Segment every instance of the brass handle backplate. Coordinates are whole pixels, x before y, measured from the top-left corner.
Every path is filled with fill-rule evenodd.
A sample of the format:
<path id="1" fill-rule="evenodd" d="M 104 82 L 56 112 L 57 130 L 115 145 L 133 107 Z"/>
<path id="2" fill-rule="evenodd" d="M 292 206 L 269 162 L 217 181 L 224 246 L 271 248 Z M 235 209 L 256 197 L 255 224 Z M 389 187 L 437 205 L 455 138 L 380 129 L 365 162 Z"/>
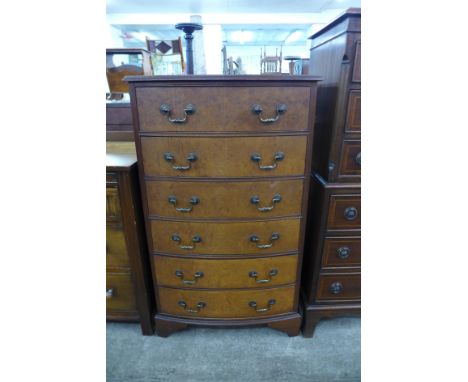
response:
<path id="1" fill-rule="evenodd" d="M 204 302 L 198 302 L 196 306 L 196 309 L 191 309 L 187 306 L 186 302 L 181 300 L 181 301 L 178 302 L 178 305 L 182 307 L 186 312 L 191 313 L 198 313 L 202 308 L 206 307 L 206 303 Z"/>
<path id="2" fill-rule="evenodd" d="M 106 299 L 110 299 L 110 298 L 114 297 L 114 289 L 112 288 L 110 288 L 106 290 Z"/>
<path id="3" fill-rule="evenodd" d="M 276 116 L 271 118 L 263 118 L 262 115 L 263 110 L 262 106 L 258 104 L 254 104 L 253 106 L 252 104 L 251 110 L 254 114 L 258 115 L 259 121 L 266 124 L 276 122 L 280 117 L 280 115 L 284 114 L 287 110 L 287 105 L 283 104 L 277 104 L 276 107 Z"/>
<path id="4" fill-rule="evenodd" d="M 174 206 L 176 211 L 179 212 L 190 212 L 193 210 L 193 206 L 199 204 L 200 200 L 197 196 L 192 196 L 189 202 L 191 205 L 190 207 L 177 207 L 177 197 L 172 195 L 168 197 L 168 202 Z"/>
<path id="5" fill-rule="evenodd" d="M 192 163 L 196 161 L 198 158 L 196 154 L 194 153 L 190 153 L 186 158 L 187 163 L 188 161 L 188 165 L 183 166 L 181 165 L 176 165 L 175 162 L 175 156 L 174 154 L 170 152 L 166 152 L 165 154 L 164 152 L 164 159 L 171 164 L 173 169 L 176 170 L 181 171 L 190 169 L 192 167 Z"/>
<path id="6" fill-rule="evenodd" d="M 259 243 L 260 240 L 258 236 L 254 234 L 250 236 L 250 241 L 256 244 L 256 247 L 260 249 L 264 249 L 269 248 L 273 246 L 273 242 L 279 239 L 280 238 L 280 234 L 276 232 L 273 232 L 271 235 L 269 244 L 259 244 Z"/>
<path id="7" fill-rule="evenodd" d="M 173 234 L 171 238 L 174 241 L 178 243 L 179 243 L 179 248 L 186 250 L 191 250 L 195 248 L 196 244 L 196 243 L 200 243 L 202 240 L 200 236 L 196 235 L 192 238 L 193 245 L 184 245 L 180 244 L 182 240 L 180 236 L 177 234 Z"/>
<path id="8" fill-rule="evenodd" d="M 162 114 L 167 116 L 169 122 L 177 124 L 185 123 L 188 119 L 188 115 L 193 115 L 196 111 L 196 109 L 194 105 L 190 104 L 186 105 L 184 109 L 184 116 L 182 119 L 172 118 L 171 117 L 172 108 L 167 104 L 162 104 L 160 107 L 160 111 Z"/>
<path id="9" fill-rule="evenodd" d="M 256 153 L 252 154 L 251 156 L 251 160 L 257 163 L 259 168 L 263 170 L 270 170 L 274 169 L 278 166 L 278 162 L 283 160 L 285 156 L 284 152 L 278 151 L 280 152 L 276 152 L 273 158 L 273 164 L 269 165 L 263 165 L 261 164 L 262 160 L 262 156 L 260 154 Z"/>
<path id="10" fill-rule="evenodd" d="M 267 207 L 257 207 L 257 210 L 261 212 L 268 212 L 272 210 L 277 202 L 278 204 L 282 199 L 280 195 L 279 194 L 275 194 L 272 199 L 272 205 Z M 252 204 L 258 204 L 260 203 L 260 199 L 259 196 L 252 196 L 250 200 Z"/>
<path id="11" fill-rule="evenodd" d="M 194 273 L 194 277 L 192 280 L 188 280 L 184 279 L 184 274 L 182 271 L 178 270 L 176 270 L 175 273 L 175 275 L 181 279 L 184 284 L 189 285 L 194 285 L 197 281 L 198 279 L 203 277 L 204 275 L 204 273 L 202 272 L 198 272 Z"/>
<path id="12" fill-rule="evenodd" d="M 249 272 L 249 277 L 254 278 L 257 284 L 258 283 L 268 283 L 272 281 L 272 277 L 277 275 L 278 274 L 278 270 L 276 269 L 271 269 L 269 273 L 268 272 L 269 278 L 267 279 L 258 279 L 258 273 L 255 271 L 253 271 Z"/>
<path id="13" fill-rule="evenodd" d="M 271 308 L 276 302 L 276 300 L 274 299 L 270 299 L 267 304 L 267 307 L 265 308 L 257 308 L 257 304 L 255 301 L 251 301 L 249 302 L 249 306 L 253 308 L 258 313 L 262 313 L 271 310 Z"/>

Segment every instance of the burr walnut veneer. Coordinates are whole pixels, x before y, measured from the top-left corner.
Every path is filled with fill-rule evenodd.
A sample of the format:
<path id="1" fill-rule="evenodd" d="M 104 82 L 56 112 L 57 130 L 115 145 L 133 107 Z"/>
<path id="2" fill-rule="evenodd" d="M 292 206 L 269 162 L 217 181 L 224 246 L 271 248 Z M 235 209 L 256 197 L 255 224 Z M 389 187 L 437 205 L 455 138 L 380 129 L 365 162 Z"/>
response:
<path id="1" fill-rule="evenodd" d="M 227 326 L 266 325 L 292 336 L 298 334 L 302 320 L 299 305 L 299 290 L 310 177 L 317 76 L 191 76 L 144 77 L 126 77 L 129 84 L 145 217 L 157 308 L 155 327 L 157 335 L 166 336 L 189 325 Z"/>
<path id="2" fill-rule="evenodd" d="M 310 62 L 310 73 L 324 77 L 318 88 L 317 109 L 312 165 L 314 173 L 311 188 L 310 216 L 306 238 L 306 254 L 303 269 L 304 325 L 303 330 L 304 336 L 312 336 L 316 323 L 323 317 L 330 317 L 343 314 L 360 314 L 360 268 L 361 264 L 360 235 L 361 213 L 360 209 L 361 149 L 361 123 L 360 64 L 361 60 L 360 9 L 351 8 L 335 20 L 313 35 Z"/>

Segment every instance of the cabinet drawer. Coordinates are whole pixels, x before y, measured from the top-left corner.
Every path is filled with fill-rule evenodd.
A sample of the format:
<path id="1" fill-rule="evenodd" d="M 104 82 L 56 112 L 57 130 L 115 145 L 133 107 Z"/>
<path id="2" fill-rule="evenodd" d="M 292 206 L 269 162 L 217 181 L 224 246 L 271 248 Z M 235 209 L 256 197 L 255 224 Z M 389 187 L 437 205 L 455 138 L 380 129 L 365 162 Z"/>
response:
<path id="1" fill-rule="evenodd" d="M 341 158 L 340 165 L 340 175 L 344 175 L 346 176 L 353 175 L 357 176 L 361 174 L 361 141 L 348 141 L 344 140 L 343 145 Z"/>
<path id="2" fill-rule="evenodd" d="M 131 277 L 129 273 L 107 273 L 106 278 L 106 306 L 107 310 L 122 310 L 127 311 L 136 310 L 136 306 L 133 285 L 131 281 Z"/>
<path id="3" fill-rule="evenodd" d="M 360 237 L 341 237 L 337 238 L 333 237 L 328 237 L 324 239 L 322 261 L 322 268 L 331 267 L 355 267 L 361 265 L 361 241 Z"/>
<path id="4" fill-rule="evenodd" d="M 168 221 L 152 220 L 151 225 L 153 248 L 156 252 L 175 254 L 192 254 L 196 253 L 203 254 L 251 254 L 278 253 L 298 251 L 300 225 L 301 219 L 294 219 L 263 221 L 241 222 L 208 222 Z"/>
<path id="5" fill-rule="evenodd" d="M 349 95 L 347 111 L 346 126 L 346 132 L 361 132 L 361 93 L 360 89 L 355 91 L 350 91 Z"/>
<path id="6" fill-rule="evenodd" d="M 107 268 L 118 267 L 129 267 L 129 259 L 124 234 L 121 225 L 112 225 L 108 224 L 106 228 L 106 264 Z"/>
<path id="7" fill-rule="evenodd" d="M 317 293 L 317 300 L 360 300 L 361 284 L 361 278 L 360 274 L 326 274 L 319 277 Z"/>
<path id="8" fill-rule="evenodd" d="M 117 187 L 106 187 L 106 217 L 107 221 L 113 222 L 117 222 L 121 220 L 121 211 L 120 206 L 119 191 Z"/>
<path id="9" fill-rule="evenodd" d="M 252 131 L 307 130 L 310 92 L 310 88 L 306 87 L 232 87 L 228 88 L 212 87 L 158 87 L 154 88 L 137 88 L 136 92 L 140 126 L 141 131 L 171 131 L 178 132 L 211 131 L 217 132 L 230 131 Z M 259 105 L 262 110 L 261 114 L 254 113 L 252 109 L 253 105 Z M 278 110 L 277 105 L 286 105 L 286 111 Z M 259 119 L 277 119 L 272 122 L 263 122 Z"/>
<path id="10" fill-rule="evenodd" d="M 301 215 L 303 180 L 278 180 L 276 181 L 241 182 L 207 182 L 185 181 L 147 181 L 146 185 L 148 200 L 149 216 L 156 216 L 190 218 L 256 218 Z"/>
<path id="11" fill-rule="evenodd" d="M 143 137 L 141 140 L 143 163 L 145 175 L 152 176 L 218 177 L 251 177 L 297 175 L 303 175 L 304 171 L 307 136 L 270 136 L 266 137 Z"/>
<path id="12" fill-rule="evenodd" d="M 297 268 L 298 255 L 290 255 L 251 259 L 225 260 L 208 259 L 178 258 L 163 256 L 153 256 L 156 279 L 159 285 L 174 287 L 193 288 L 254 288 L 295 283 Z"/>
<path id="13" fill-rule="evenodd" d="M 235 318 L 262 317 L 291 312 L 293 307 L 295 289 L 294 285 L 289 287 L 273 288 L 264 289 L 209 291 L 176 289 L 159 287 L 159 302 L 160 312 L 180 316 L 218 318 Z"/>
<path id="14" fill-rule="evenodd" d="M 343 229 L 360 229 L 361 219 L 361 199 L 360 195 L 332 195 L 330 199 L 327 228 L 332 230 Z"/>

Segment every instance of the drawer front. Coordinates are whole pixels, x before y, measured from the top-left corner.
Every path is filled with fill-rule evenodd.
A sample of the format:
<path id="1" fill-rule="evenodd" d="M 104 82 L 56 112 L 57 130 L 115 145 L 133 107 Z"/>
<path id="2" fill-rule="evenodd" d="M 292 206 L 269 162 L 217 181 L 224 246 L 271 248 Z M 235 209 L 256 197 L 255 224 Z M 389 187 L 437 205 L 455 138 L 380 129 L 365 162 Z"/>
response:
<path id="1" fill-rule="evenodd" d="M 350 91 L 349 95 L 347 111 L 346 126 L 346 132 L 361 132 L 361 91 L 356 91 L 352 90 L 354 91 Z"/>
<path id="2" fill-rule="evenodd" d="M 361 172 L 361 141 L 344 141 L 343 144 L 341 159 L 340 164 L 340 175 L 349 176 L 360 176 Z"/>
<path id="3" fill-rule="evenodd" d="M 106 264 L 107 268 L 120 267 L 129 267 L 129 259 L 127 251 L 126 243 L 123 231 L 120 225 L 112 226 L 114 225 L 107 225 L 106 230 Z"/>
<path id="4" fill-rule="evenodd" d="M 230 254 L 234 255 L 247 254 L 280 253 L 298 251 L 300 226 L 301 219 L 291 219 L 267 221 L 237 222 L 193 222 L 152 220 L 151 225 L 153 248 L 156 252 L 187 255 L 196 253 L 203 254 Z"/>
<path id="5" fill-rule="evenodd" d="M 296 276 L 298 255 L 292 255 L 252 259 L 224 260 L 175 258 L 164 256 L 153 256 L 156 279 L 159 285 L 186 288 L 255 288 L 296 283 Z"/>
<path id="6" fill-rule="evenodd" d="M 357 41 L 356 46 L 356 50 L 353 68 L 353 71 L 352 82 L 361 82 L 361 41 Z"/>
<path id="7" fill-rule="evenodd" d="M 146 186 L 148 201 L 149 216 L 156 216 L 190 218 L 256 218 L 301 215 L 303 180 L 278 180 L 276 181 L 242 182 L 207 182 L 185 181 L 147 181 Z"/>
<path id="8" fill-rule="evenodd" d="M 361 278 L 360 274 L 328 274 L 319 276 L 317 295 L 317 300 L 359 300 L 361 293 Z"/>
<path id="9" fill-rule="evenodd" d="M 220 177 L 255 177 L 270 176 L 303 175 L 304 172 L 307 136 L 271 136 L 269 137 L 148 137 L 143 137 L 141 141 L 143 162 L 145 175 L 152 176 Z"/>
<path id="10" fill-rule="evenodd" d="M 327 228 L 332 230 L 343 229 L 360 229 L 361 221 L 361 199 L 360 195 L 332 195 L 330 198 L 330 203 L 329 207 Z"/>
<path id="11" fill-rule="evenodd" d="M 106 278 L 106 306 L 107 310 L 118 310 L 129 311 L 136 310 L 136 305 L 133 285 L 131 281 L 131 277 L 129 273 L 107 273 Z"/>
<path id="12" fill-rule="evenodd" d="M 360 237 L 342 237 L 338 238 L 332 237 L 328 237 L 324 240 L 322 260 L 322 268 L 333 267 L 355 267 L 361 265 L 361 241 Z"/>
<path id="13" fill-rule="evenodd" d="M 140 127 L 141 131 L 171 131 L 178 132 L 211 131 L 217 132 L 230 131 L 246 131 L 307 130 L 310 92 L 310 88 L 306 87 L 232 87 L 228 88 L 212 87 L 154 87 L 150 88 L 136 88 Z M 253 112 L 252 105 L 259 105 L 263 112 Z M 285 105 L 286 109 L 278 109 L 277 105 Z"/>
<path id="14" fill-rule="evenodd" d="M 106 217 L 107 221 L 114 222 L 121 221 L 121 212 L 120 205 L 119 192 L 117 187 L 106 187 Z"/>
<path id="15" fill-rule="evenodd" d="M 293 311 L 293 307 L 295 288 L 294 286 L 287 287 L 263 289 L 239 290 L 232 290 L 214 291 L 177 289 L 158 287 L 160 312 L 172 315 L 194 317 L 219 318 L 252 318 L 269 316 Z"/>

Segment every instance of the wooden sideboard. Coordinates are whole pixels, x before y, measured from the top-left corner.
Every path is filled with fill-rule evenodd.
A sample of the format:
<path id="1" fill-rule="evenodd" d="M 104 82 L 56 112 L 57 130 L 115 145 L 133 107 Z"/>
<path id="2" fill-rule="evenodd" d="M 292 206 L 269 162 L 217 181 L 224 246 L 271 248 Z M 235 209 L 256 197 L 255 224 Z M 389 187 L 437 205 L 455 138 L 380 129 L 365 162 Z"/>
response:
<path id="1" fill-rule="evenodd" d="M 143 334 L 149 335 L 154 333 L 153 325 L 154 301 L 152 283 L 144 229 L 138 179 L 138 172 L 136 158 L 128 144 L 113 144 L 108 147 L 106 158 L 106 301 L 107 319 L 117 321 L 139 321 Z"/>
<path id="2" fill-rule="evenodd" d="M 106 141 L 134 141 L 134 137 L 132 116 L 130 104 L 129 102 L 120 102 L 106 101 Z"/>
<path id="3" fill-rule="evenodd" d="M 360 182 L 361 178 L 361 95 L 360 91 L 361 81 L 361 12 L 359 8 L 351 8 L 313 35 L 310 59 L 310 74 L 323 77 L 318 87 L 317 108 L 312 165 L 313 169 L 310 198 L 309 222 L 306 237 L 306 247 L 302 283 L 302 294 L 304 305 L 304 317 L 303 334 L 307 337 L 312 336 L 317 323 L 321 318 L 347 314 L 360 314 L 360 288 L 361 250 L 360 246 L 361 190 Z"/>
<path id="4" fill-rule="evenodd" d="M 164 337 L 189 325 L 228 326 L 265 325 L 293 336 L 299 333 L 301 322 L 299 290 L 310 177 L 317 77 L 309 76 L 206 76 L 128 77 L 137 150 L 140 180 L 157 307 L 155 318 L 156 334 Z"/>

